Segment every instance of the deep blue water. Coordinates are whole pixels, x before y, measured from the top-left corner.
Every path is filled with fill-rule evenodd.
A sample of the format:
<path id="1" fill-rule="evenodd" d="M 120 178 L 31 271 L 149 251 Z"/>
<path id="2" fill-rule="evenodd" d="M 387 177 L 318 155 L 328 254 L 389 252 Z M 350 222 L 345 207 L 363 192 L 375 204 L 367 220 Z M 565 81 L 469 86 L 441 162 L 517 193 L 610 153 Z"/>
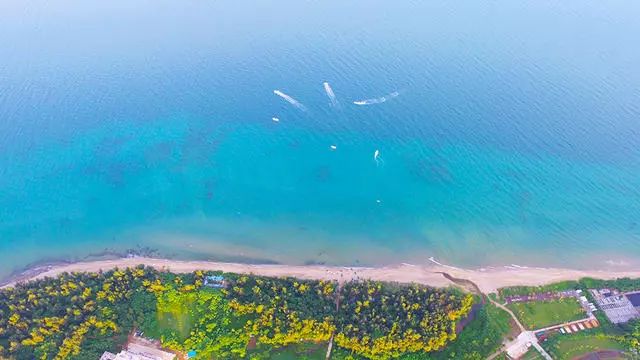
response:
<path id="1" fill-rule="evenodd" d="M 168 257 L 368 264 L 403 262 L 425 263 L 428 257 L 463 266 L 511 265 L 598 267 L 633 265 L 640 254 L 640 54 L 638 44 L 640 5 L 631 1 L 588 3 L 573 1 L 185 1 L 7 1 L 0 3 L 0 275 L 44 259 L 76 259 L 108 249 L 119 250 L 149 245 Z M 383 96 L 395 91 L 401 95 L 378 105 L 356 106 L 352 101 Z M 308 111 L 300 110 L 272 93 L 277 88 L 302 102 Z M 325 80 L 333 87 L 340 106 L 332 107 L 322 85 Z M 374 150 L 380 150 L 380 162 L 373 161 Z"/>

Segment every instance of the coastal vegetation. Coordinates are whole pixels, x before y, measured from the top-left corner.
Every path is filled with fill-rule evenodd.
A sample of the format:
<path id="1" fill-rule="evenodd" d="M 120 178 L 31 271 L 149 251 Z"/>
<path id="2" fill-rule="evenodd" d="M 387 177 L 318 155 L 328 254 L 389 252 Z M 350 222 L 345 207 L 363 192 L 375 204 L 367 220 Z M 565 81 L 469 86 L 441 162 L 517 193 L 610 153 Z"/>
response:
<path id="1" fill-rule="evenodd" d="M 368 358 L 396 357 L 408 352 L 430 352 L 442 349 L 450 341 L 456 338 L 456 322 L 469 313 L 473 304 L 473 296 L 451 291 L 447 292 L 423 286 L 386 284 L 378 282 L 347 282 L 340 293 L 341 303 L 337 324 L 336 344 Z"/>
<path id="2" fill-rule="evenodd" d="M 337 359 L 383 359 L 396 358 L 408 353 L 417 354 L 432 353 L 442 349 L 457 338 L 456 325 L 471 312 L 474 301 L 472 296 L 453 289 L 439 289 L 417 285 L 404 285 L 371 281 L 348 282 L 340 285 L 336 282 L 224 274 L 225 286 L 221 289 L 204 286 L 206 276 L 215 274 L 200 271 L 180 275 L 141 266 L 136 268 L 118 269 L 102 273 L 65 273 L 57 277 L 35 281 L 0 290 L 0 357 L 19 359 L 78 359 L 99 358 L 103 351 L 117 352 L 134 330 L 161 341 L 163 347 L 180 353 L 195 351 L 201 359 L 221 359 L 316 358 L 326 351 L 326 344 L 332 340 Z"/>
<path id="3" fill-rule="evenodd" d="M 500 348 L 504 339 L 511 332 L 510 315 L 492 304 L 488 303 L 479 309 L 474 320 L 459 334 L 457 339 L 440 352 L 429 355 L 428 359 L 441 360 L 447 359 L 480 360 L 485 359 Z M 406 360 L 413 359 L 427 359 L 427 356 L 421 358 L 414 355 L 414 358 L 406 357 Z"/>
<path id="4" fill-rule="evenodd" d="M 0 290 L 0 359 L 97 359 L 105 351 L 118 352 L 134 332 L 160 341 L 162 347 L 180 354 L 195 352 L 197 359 L 324 359 L 330 343 L 332 348 L 331 358 L 336 360 L 397 359 L 409 360 L 484 359 L 500 350 L 503 342 L 515 336 L 509 314 L 488 300 L 508 296 L 525 295 L 604 286 L 615 288 L 635 289 L 635 280 L 604 281 L 589 279 L 534 288 L 524 287 L 502 289 L 497 297 L 468 294 L 454 288 L 442 289 L 419 285 L 372 281 L 337 282 L 198 271 L 185 274 L 176 274 L 142 266 L 95 273 L 64 273 L 55 278 L 37 280 Z M 557 359 L 570 358 L 597 351 L 623 351 L 626 355 L 640 352 L 640 321 L 619 325 L 608 323 L 605 317 L 600 327 L 569 335 L 551 334 L 541 345 Z M 582 317 L 582 310 L 574 298 L 551 299 L 543 301 L 514 302 L 508 305 L 527 327 L 537 328 Z M 220 286 L 206 286 L 211 277 L 223 280 Z"/>
<path id="5" fill-rule="evenodd" d="M 8 357 L 18 359 L 78 359 L 99 358 L 104 350 L 114 350 L 125 341 L 129 330 L 135 326 L 153 321 L 145 313 L 154 311 L 143 298 L 134 299 L 134 295 L 145 297 L 138 289 L 143 289 L 143 283 L 154 283 L 159 281 L 157 272 L 149 268 L 139 267 L 133 269 L 115 270 L 105 273 L 82 273 L 64 274 L 54 279 L 43 279 L 1 290 L 0 295 L 0 357 Z"/>

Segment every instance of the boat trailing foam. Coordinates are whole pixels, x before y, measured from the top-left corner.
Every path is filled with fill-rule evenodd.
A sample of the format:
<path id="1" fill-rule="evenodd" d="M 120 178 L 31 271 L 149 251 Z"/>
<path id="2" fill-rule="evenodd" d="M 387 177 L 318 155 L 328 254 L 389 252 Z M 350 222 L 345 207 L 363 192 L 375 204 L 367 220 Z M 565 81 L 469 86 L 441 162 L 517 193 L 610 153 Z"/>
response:
<path id="1" fill-rule="evenodd" d="M 331 107 L 332 106 L 334 107 L 338 106 L 338 102 L 335 94 L 328 82 L 324 82 L 323 85 L 326 93 L 330 100 Z"/>
<path id="2" fill-rule="evenodd" d="M 458 269 L 459 271 L 459 268 L 452 266 L 444 264 L 439 262 L 432 256 L 433 257 L 429 257 L 428 260 L 440 266 L 449 268 L 454 269 Z"/>
<path id="3" fill-rule="evenodd" d="M 374 152 L 373 158 L 376 164 L 376 166 L 380 166 L 380 164 L 384 164 L 384 162 L 380 157 L 380 152 L 377 148 Z"/>
<path id="4" fill-rule="evenodd" d="M 377 98 L 355 101 L 353 102 L 354 104 L 363 106 L 366 105 L 370 105 L 383 103 L 389 100 L 398 96 L 399 96 L 399 92 L 395 91 L 387 95 Z"/>
<path id="5" fill-rule="evenodd" d="M 272 92 L 276 95 L 279 96 L 294 106 L 303 111 L 307 110 L 305 106 L 301 103 L 292 97 L 286 94 L 281 91 L 276 89 Z"/>

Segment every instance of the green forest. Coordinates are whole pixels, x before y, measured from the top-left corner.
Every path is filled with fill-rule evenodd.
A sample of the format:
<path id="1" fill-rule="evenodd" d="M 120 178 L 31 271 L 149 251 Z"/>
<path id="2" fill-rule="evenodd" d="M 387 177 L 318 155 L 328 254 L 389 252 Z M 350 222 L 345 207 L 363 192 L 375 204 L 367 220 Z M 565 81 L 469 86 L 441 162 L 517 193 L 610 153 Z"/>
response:
<path id="1" fill-rule="evenodd" d="M 478 294 L 472 295 L 455 288 L 435 288 L 421 285 L 371 281 L 336 282 L 197 271 L 192 273 L 178 274 L 139 266 L 96 273 L 64 273 L 55 278 L 40 279 L 0 290 L 0 359 L 99 359 L 104 351 L 119 352 L 134 332 L 143 333 L 145 338 L 159 340 L 163 348 L 185 359 L 188 352 L 195 352 L 195 359 L 309 359 L 325 359 L 330 343 L 332 360 L 390 359 L 419 360 L 458 359 L 479 360 L 501 351 L 502 341 L 517 335 L 510 323 L 510 316 Z M 640 350 L 640 321 L 616 327 L 598 313 L 602 326 L 575 337 L 552 337 L 544 346 L 557 357 L 578 346 L 585 350 L 613 344 L 634 354 Z M 553 290 L 597 285 L 636 287 L 637 281 L 626 279 L 605 282 L 591 279 L 534 288 L 518 287 L 502 289 L 499 295 Z M 212 275 L 224 280 L 217 288 L 205 285 Z"/>
<path id="2" fill-rule="evenodd" d="M 343 283 L 196 271 L 188 274 L 161 272 L 149 267 L 140 266 L 97 273 L 65 273 L 55 278 L 46 278 L 0 290 L 0 357 L 14 359 L 98 359 L 104 351 L 118 352 L 133 331 L 143 332 L 144 336 L 161 340 L 162 346 L 179 354 L 195 350 L 197 359 L 272 359 L 298 348 L 314 348 L 324 355 L 328 343 L 332 341 L 334 359 L 385 359 L 443 353 L 445 347 L 457 339 L 457 324 L 469 314 L 474 304 L 474 297 L 456 289 L 440 289 L 419 285 L 363 281 Z M 222 289 L 204 286 L 204 278 L 211 275 L 222 275 L 226 284 Z M 475 319 L 468 328 L 477 327 Z M 478 318 L 486 317 L 483 310 Z"/>

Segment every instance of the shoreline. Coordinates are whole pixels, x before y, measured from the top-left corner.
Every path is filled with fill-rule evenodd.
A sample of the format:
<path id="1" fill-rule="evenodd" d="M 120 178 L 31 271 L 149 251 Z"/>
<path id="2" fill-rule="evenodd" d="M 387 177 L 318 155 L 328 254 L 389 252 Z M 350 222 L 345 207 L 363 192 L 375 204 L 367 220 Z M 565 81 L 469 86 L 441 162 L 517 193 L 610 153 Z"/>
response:
<path id="1" fill-rule="evenodd" d="M 444 277 L 442 272 L 454 277 L 474 282 L 484 294 L 496 292 L 498 288 L 510 286 L 534 286 L 567 280 L 577 280 L 583 277 L 590 277 L 602 279 L 612 279 L 624 277 L 633 277 L 640 278 L 640 270 L 615 271 L 601 270 L 581 270 L 557 268 L 544 268 L 510 267 L 473 270 L 459 268 L 439 263 L 432 258 L 430 264 L 422 265 L 403 263 L 394 265 L 375 267 L 310 265 L 250 264 L 228 262 L 176 260 L 147 257 L 128 257 L 115 259 L 74 262 L 65 262 L 39 265 L 7 279 L 0 289 L 12 287 L 17 284 L 48 277 L 54 277 L 63 272 L 94 272 L 140 265 L 152 266 L 159 270 L 165 270 L 177 273 L 185 273 L 197 270 L 217 270 L 227 272 L 277 277 L 288 276 L 305 279 L 346 281 L 362 279 L 406 283 L 412 282 L 437 287 L 453 286 L 455 284 Z"/>

